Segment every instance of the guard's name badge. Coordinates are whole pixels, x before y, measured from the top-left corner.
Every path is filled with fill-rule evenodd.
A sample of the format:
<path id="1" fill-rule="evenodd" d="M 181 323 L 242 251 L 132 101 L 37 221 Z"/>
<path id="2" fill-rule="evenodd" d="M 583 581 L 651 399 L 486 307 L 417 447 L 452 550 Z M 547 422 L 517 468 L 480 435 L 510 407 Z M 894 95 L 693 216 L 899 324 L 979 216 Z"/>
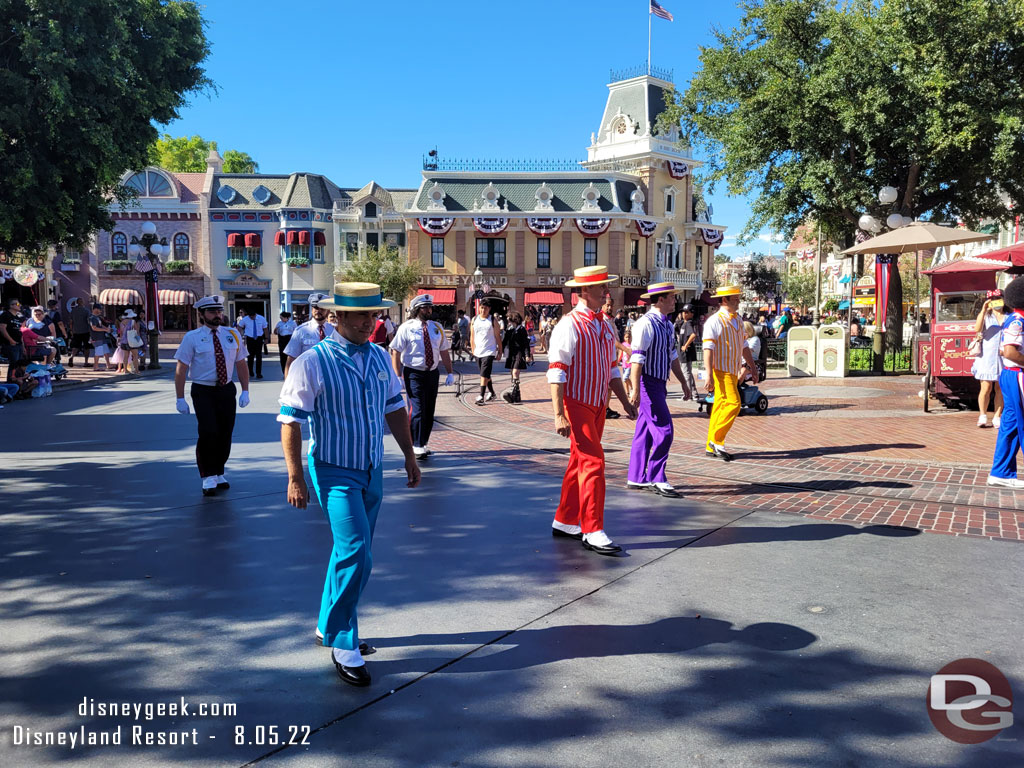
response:
<path id="1" fill-rule="evenodd" d="M 387 371 L 382 370 L 377 373 L 377 378 L 382 381 L 385 381 L 389 379 L 389 375 Z"/>

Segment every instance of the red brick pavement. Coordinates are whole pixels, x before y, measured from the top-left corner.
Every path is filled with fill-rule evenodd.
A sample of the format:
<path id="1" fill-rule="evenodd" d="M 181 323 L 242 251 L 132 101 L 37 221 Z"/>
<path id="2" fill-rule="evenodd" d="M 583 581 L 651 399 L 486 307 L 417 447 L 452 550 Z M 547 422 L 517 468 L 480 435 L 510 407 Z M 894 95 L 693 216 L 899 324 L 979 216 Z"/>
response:
<path id="1" fill-rule="evenodd" d="M 985 486 L 995 430 L 976 428 L 977 413 L 923 413 L 914 377 L 833 380 L 772 378 L 762 387 L 773 403 L 768 414 L 740 416 L 730 434 L 729 445 L 739 459 L 729 464 L 704 457 L 707 417 L 696 412 L 693 404 L 671 399 L 676 435 L 669 463 L 670 478 L 689 499 L 736 506 L 751 511 L 774 511 L 855 523 L 909 526 L 931 532 L 1016 540 L 1024 539 L 1024 494 Z M 475 388 L 459 400 L 443 393 L 438 405 L 439 424 L 431 445 L 440 449 L 465 451 L 469 458 L 560 476 L 564 471 L 568 443 L 553 433 L 548 388 L 540 371 L 524 378 L 524 405 L 512 407 L 499 400 L 478 408 L 472 404 Z M 624 418 L 607 422 L 605 442 L 610 483 L 624 483 L 634 422 Z"/>

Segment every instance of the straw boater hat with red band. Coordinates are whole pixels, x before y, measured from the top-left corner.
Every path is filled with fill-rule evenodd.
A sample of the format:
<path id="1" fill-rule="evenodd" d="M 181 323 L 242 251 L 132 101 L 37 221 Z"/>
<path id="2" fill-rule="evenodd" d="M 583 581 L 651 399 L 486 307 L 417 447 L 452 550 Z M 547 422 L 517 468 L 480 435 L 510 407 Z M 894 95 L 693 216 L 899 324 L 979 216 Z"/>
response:
<path id="1" fill-rule="evenodd" d="M 639 297 L 644 300 L 648 300 L 669 294 L 674 294 L 678 292 L 677 286 L 670 282 L 661 282 L 657 283 L 648 284 L 646 292 Z"/>
<path id="2" fill-rule="evenodd" d="M 353 311 L 358 312 L 388 309 L 395 306 L 395 302 L 384 298 L 381 293 L 380 286 L 376 284 L 356 282 L 340 282 L 334 284 L 333 296 L 328 299 L 321 299 L 318 303 L 319 308 L 332 309 L 338 311 Z"/>
<path id="3" fill-rule="evenodd" d="M 608 266 L 589 266 L 575 269 L 573 278 L 564 284 L 568 287 L 579 287 L 589 285 L 605 284 L 617 281 L 620 277 L 617 275 L 608 275 Z"/>

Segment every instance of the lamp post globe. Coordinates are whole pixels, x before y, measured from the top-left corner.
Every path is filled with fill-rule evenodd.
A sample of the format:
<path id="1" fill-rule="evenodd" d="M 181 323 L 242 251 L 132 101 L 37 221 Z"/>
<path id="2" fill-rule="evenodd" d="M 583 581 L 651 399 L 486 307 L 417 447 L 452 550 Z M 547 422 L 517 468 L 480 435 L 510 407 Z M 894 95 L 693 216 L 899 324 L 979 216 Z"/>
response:
<path id="1" fill-rule="evenodd" d="M 155 235 L 156 231 L 156 227 L 154 223 L 150 221 L 147 221 L 142 224 L 141 228 L 144 235 Z"/>
<path id="2" fill-rule="evenodd" d="M 898 190 L 894 187 L 890 185 L 880 188 L 878 195 L 879 202 L 887 205 L 896 202 L 898 195 Z"/>
<path id="3" fill-rule="evenodd" d="M 891 229 L 895 229 L 904 226 L 905 220 L 901 214 L 897 213 L 893 213 L 888 216 L 886 220 L 886 225 Z"/>

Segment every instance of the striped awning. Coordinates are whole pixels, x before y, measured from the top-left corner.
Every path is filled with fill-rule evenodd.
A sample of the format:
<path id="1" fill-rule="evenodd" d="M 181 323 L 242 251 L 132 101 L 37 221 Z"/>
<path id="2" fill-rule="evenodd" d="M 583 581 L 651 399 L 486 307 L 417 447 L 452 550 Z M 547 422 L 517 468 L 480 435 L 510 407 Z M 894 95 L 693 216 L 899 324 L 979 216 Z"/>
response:
<path id="1" fill-rule="evenodd" d="M 432 295 L 434 305 L 451 305 L 455 304 L 455 296 L 456 292 L 454 288 L 428 289 L 418 289 L 417 295 Z"/>
<path id="2" fill-rule="evenodd" d="M 145 303 L 141 294 L 136 289 L 119 288 L 115 289 L 104 289 L 99 296 L 99 303 L 104 305 L 117 306 L 143 306 Z"/>
<path id="3" fill-rule="evenodd" d="M 538 290 L 527 290 L 525 293 L 524 304 L 529 305 L 561 305 L 564 301 L 564 294 L 560 291 Z"/>
<path id="4" fill-rule="evenodd" d="M 158 296 L 161 305 L 174 306 L 191 306 L 197 301 L 198 297 L 192 290 L 158 289 Z"/>

